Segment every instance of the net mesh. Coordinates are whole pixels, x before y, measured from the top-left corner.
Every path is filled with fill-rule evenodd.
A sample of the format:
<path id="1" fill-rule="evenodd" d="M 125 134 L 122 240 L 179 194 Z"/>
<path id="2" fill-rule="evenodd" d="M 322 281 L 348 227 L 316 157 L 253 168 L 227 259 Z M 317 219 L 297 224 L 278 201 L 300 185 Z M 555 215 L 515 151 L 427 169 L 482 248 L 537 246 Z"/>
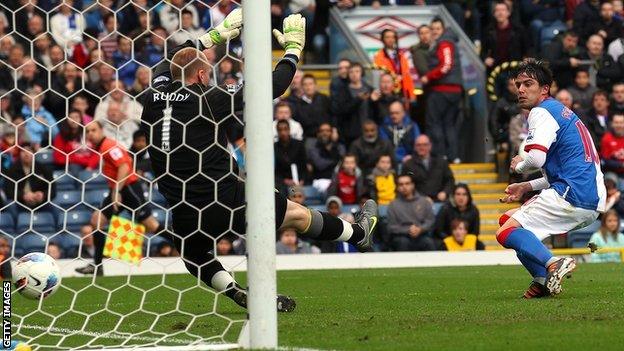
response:
<path id="1" fill-rule="evenodd" d="M 92 262 L 94 228 L 102 202 L 110 193 L 108 182 L 116 180 L 105 175 L 98 151 L 85 140 L 85 125 L 92 119 L 102 121 L 106 135 L 129 151 L 146 199 L 154 218 L 164 227 L 171 228 L 170 208 L 181 204 L 168 204 L 160 193 L 144 147 L 133 136 L 138 129 L 144 98 L 149 92 L 152 69 L 165 58 L 167 50 L 189 39 L 195 39 L 220 22 L 228 12 L 240 5 L 230 0 L 211 1 L 87 0 L 40 2 L 36 0 L 17 0 L 13 2 L 0 2 L 0 65 L 2 206 L 0 210 L 0 231 L 9 246 L 0 248 L 4 266 L 28 252 L 44 252 L 65 259 L 58 262 L 64 275 Z M 129 248 L 141 247 L 143 257 L 136 263 L 105 258 L 105 277 L 88 276 L 64 279 L 58 291 L 46 299 L 31 301 L 13 292 L 12 339 L 24 341 L 37 350 L 149 347 L 158 346 L 219 345 L 235 343 L 247 314 L 179 267 L 180 259 L 160 258 L 179 254 L 163 234 L 150 232 L 149 227 L 142 244 L 135 242 Z M 240 41 L 204 51 L 212 67 L 210 86 L 240 83 L 242 68 Z M 228 151 L 236 155 L 242 171 L 244 164 L 241 150 L 243 121 L 238 110 L 215 127 L 228 129 Z M 244 252 L 243 234 L 231 230 L 212 238 L 217 256 Z M 120 215 L 135 223 L 142 208 L 125 208 Z M 34 162 L 24 170 L 24 156 L 29 150 L 26 144 L 34 147 Z M 216 186 L 222 179 L 210 179 Z M 219 204 L 228 211 L 238 210 Z M 199 155 L 205 150 L 194 150 Z"/>

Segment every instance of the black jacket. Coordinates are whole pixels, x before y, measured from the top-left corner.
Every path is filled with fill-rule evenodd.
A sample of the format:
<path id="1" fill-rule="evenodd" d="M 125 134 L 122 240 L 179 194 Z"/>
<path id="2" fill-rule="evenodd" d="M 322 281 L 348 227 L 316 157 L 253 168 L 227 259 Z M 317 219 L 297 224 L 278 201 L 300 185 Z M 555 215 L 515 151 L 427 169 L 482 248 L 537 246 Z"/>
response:
<path id="1" fill-rule="evenodd" d="M 274 143 L 275 157 L 275 179 L 276 183 L 281 185 L 285 179 L 292 179 L 291 164 L 296 164 L 299 178 L 298 179 L 308 181 L 307 163 L 307 159 L 304 142 L 292 139 L 286 144 L 282 143 L 279 141 Z"/>
<path id="2" fill-rule="evenodd" d="M 367 142 L 361 137 L 352 142 L 348 152 L 355 155 L 357 160 L 358 165 L 362 170 L 365 176 L 369 174 L 375 168 L 377 161 L 381 155 L 387 154 L 391 156 L 392 160 L 394 160 L 394 147 L 390 141 L 382 139 L 379 136 L 376 141 L 372 143 Z"/>
<path id="3" fill-rule="evenodd" d="M 447 201 L 440 210 L 436 218 L 435 229 L 435 234 L 438 238 L 442 239 L 451 234 L 451 222 L 455 219 L 462 219 L 468 221 L 468 227 L 467 229 L 469 234 L 474 234 L 478 235 L 480 232 L 480 222 L 479 211 L 474 204 L 470 204 L 464 212 L 459 211 L 459 209 L 451 203 Z"/>
<path id="4" fill-rule="evenodd" d="M 508 58 L 510 61 L 519 60 L 530 53 L 530 41 L 525 29 L 521 25 L 510 22 L 511 26 L 511 31 L 509 39 L 508 52 Z M 490 57 L 494 58 L 496 61 L 495 65 L 501 64 L 498 57 L 496 57 L 497 35 L 498 30 L 495 22 L 487 28 L 485 35 L 483 49 L 481 55 L 483 59 Z"/>
<path id="5" fill-rule="evenodd" d="M 28 206 L 23 200 L 24 190 L 26 183 L 28 182 L 32 192 L 42 191 L 44 194 L 44 201 L 52 200 L 56 194 L 56 185 L 53 181 L 53 177 L 52 170 L 45 165 L 37 162 L 35 164 L 34 172 L 26 177 L 21 162 L 16 162 L 5 172 L 4 190 L 8 200 L 11 201 L 15 198 L 15 194 L 17 193 L 17 201 L 23 205 Z"/>
<path id="6" fill-rule="evenodd" d="M 621 72 L 620 65 L 615 62 L 611 56 L 605 52 L 600 58 L 596 59 L 593 64 L 593 68 L 597 70 L 596 79 L 596 86 L 601 89 L 610 92 L 614 83 L 618 82 L 621 78 L 622 74 Z M 582 59 L 587 60 L 591 59 L 588 53 L 581 56 Z"/>
<path id="7" fill-rule="evenodd" d="M 330 100 L 328 96 L 320 93 L 318 93 L 313 96 L 311 104 L 300 98 L 294 98 L 292 103 L 293 111 L 293 119 L 300 123 L 303 128 L 305 137 L 315 138 L 318 126 L 323 123 L 330 123 L 333 127 L 335 123 L 330 115 Z"/>
<path id="8" fill-rule="evenodd" d="M 593 34 L 596 32 L 601 23 L 600 8 L 592 6 L 588 1 L 584 1 L 575 8 L 573 19 L 573 30 L 580 35 L 579 41 L 584 42 Z"/>
<path id="9" fill-rule="evenodd" d="M 587 128 L 594 142 L 597 151 L 600 153 L 601 142 L 603 135 L 607 132 L 608 128 L 609 121 L 606 122 L 607 126 L 605 127 L 602 126 L 596 116 L 596 111 L 592 107 L 588 112 L 581 115 L 581 119 Z"/>
<path id="10" fill-rule="evenodd" d="M 448 195 L 450 195 L 455 185 L 455 180 L 452 172 L 446 160 L 440 157 L 430 157 L 429 169 L 426 169 L 420 158 L 414 155 L 411 159 L 407 160 L 403 165 L 403 173 L 411 173 L 415 183 L 416 189 L 420 193 L 428 196 L 437 202 L 437 194 L 443 190 Z"/>
<path id="11" fill-rule="evenodd" d="M 575 58 L 579 59 L 585 55 L 585 49 L 578 46 L 574 49 L 570 51 L 565 51 L 561 40 L 554 40 L 543 53 L 546 60 L 548 61 L 553 72 L 553 76 L 555 80 L 560 88 L 566 88 L 572 85 L 574 81 L 575 71 L 570 64 L 570 58 Z"/>

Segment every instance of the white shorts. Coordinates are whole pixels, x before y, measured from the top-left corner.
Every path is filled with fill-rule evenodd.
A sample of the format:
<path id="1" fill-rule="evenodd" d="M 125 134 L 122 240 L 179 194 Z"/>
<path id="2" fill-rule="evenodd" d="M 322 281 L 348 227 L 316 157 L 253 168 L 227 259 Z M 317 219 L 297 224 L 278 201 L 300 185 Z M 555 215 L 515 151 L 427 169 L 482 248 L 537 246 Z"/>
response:
<path id="1" fill-rule="evenodd" d="M 540 241 L 551 235 L 563 234 L 573 230 L 583 228 L 594 222 L 598 217 L 599 213 L 594 210 L 590 210 L 574 207 L 553 189 L 545 189 L 539 194 L 535 196 L 522 205 L 511 217 L 520 223 L 522 227 L 533 232 Z"/>

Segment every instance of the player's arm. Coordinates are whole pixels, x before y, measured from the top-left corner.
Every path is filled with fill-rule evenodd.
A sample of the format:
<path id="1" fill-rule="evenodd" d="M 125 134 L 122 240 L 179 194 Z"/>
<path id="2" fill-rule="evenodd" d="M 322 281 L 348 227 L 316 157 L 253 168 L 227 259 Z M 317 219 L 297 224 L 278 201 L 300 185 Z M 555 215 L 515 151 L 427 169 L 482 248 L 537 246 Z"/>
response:
<path id="1" fill-rule="evenodd" d="M 163 81 L 171 80 L 170 71 L 170 63 L 174 55 L 180 50 L 187 47 L 195 47 L 200 50 L 208 49 L 214 46 L 222 44 L 237 37 L 240 33 L 240 29 L 242 25 L 242 10 L 238 8 L 230 12 L 221 23 L 207 33 L 198 38 L 196 43 L 190 40 L 174 48 L 167 53 L 167 59 L 160 62 L 153 71 L 153 85 Z M 159 79 L 159 77 L 166 77 Z"/>
<path id="2" fill-rule="evenodd" d="M 532 191 L 536 191 L 546 189 L 550 187 L 550 185 L 546 177 L 541 177 L 543 178 L 540 178 L 528 181 Z"/>
<path id="3" fill-rule="evenodd" d="M 552 143 L 556 141 L 559 125 L 550 113 L 545 108 L 537 107 L 532 109 L 528 117 L 528 126 L 529 132 L 526 140 L 526 144 L 524 150 L 527 154 L 523 161 L 517 162 L 512 162 L 512 170 L 517 173 L 530 173 L 542 167 L 545 162 L 547 153 Z"/>
<path id="4" fill-rule="evenodd" d="M 274 30 L 273 33 L 280 44 L 285 50 L 285 54 L 275 67 L 272 76 L 272 86 L 273 98 L 277 98 L 284 94 L 290 85 L 295 74 L 299 60 L 301 54 L 305 44 L 305 19 L 299 14 L 293 14 L 284 19 L 283 29 L 284 33 Z M 213 89 L 208 96 L 209 103 L 212 113 L 216 120 L 221 120 L 232 114 L 232 106 L 222 103 L 233 97 L 234 111 L 242 110 L 243 106 L 243 91 L 240 87 L 228 86 L 223 86 L 218 89 Z"/>

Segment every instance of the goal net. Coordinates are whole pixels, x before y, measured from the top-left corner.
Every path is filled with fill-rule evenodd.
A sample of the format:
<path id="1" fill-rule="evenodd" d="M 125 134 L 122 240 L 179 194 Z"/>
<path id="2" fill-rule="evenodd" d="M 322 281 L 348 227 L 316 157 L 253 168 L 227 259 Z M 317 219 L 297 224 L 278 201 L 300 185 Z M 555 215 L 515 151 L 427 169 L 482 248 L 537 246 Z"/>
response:
<path id="1" fill-rule="evenodd" d="M 194 40 L 221 21 L 241 1 L 219 0 L 172 0 L 166 1 L 70 0 L 54 1 L 17 0 L 0 2 L 0 134 L 2 198 L 0 202 L 0 253 L 4 267 L 28 252 L 45 252 L 57 259 L 63 275 L 62 284 L 55 294 L 36 301 L 12 293 L 11 337 L 38 350 L 88 349 L 132 349 L 193 350 L 238 348 L 240 335 L 246 337 L 247 312 L 187 272 L 179 253 L 167 236 L 138 226 L 141 209 L 148 208 L 162 227 L 171 229 L 171 208 L 180 204 L 168 204 L 161 194 L 145 148 L 146 138 L 139 131 L 143 100 L 150 90 L 152 69 L 165 59 L 168 50 L 189 39 Z M 93 260 L 97 215 L 110 191 L 110 181 L 94 145 L 87 140 L 85 126 L 92 120 L 102 121 L 105 135 L 129 151 L 147 203 L 139 208 L 126 208 L 103 227 L 107 237 L 104 262 L 102 275 L 76 273 L 75 269 L 88 266 Z M 242 43 L 240 39 L 204 51 L 212 67 L 210 86 L 242 84 Z M 246 243 L 243 234 L 231 228 L 212 238 L 216 258 L 233 255 L 224 265 L 226 269 L 243 270 L 246 265 Z M 231 172 L 242 179 L 245 171 L 243 111 L 232 111 L 231 115 L 214 126 L 227 129 L 228 151 L 235 155 L 239 167 L 231 167 Z M 246 273 L 236 273 L 236 281 L 247 287 Z M 23 156 L 32 150 L 35 160 L 29 163 Z M 220 179 L 210 179 L 216 188 Z M 205 150 L 194 150 L 199 155 Z"/>

